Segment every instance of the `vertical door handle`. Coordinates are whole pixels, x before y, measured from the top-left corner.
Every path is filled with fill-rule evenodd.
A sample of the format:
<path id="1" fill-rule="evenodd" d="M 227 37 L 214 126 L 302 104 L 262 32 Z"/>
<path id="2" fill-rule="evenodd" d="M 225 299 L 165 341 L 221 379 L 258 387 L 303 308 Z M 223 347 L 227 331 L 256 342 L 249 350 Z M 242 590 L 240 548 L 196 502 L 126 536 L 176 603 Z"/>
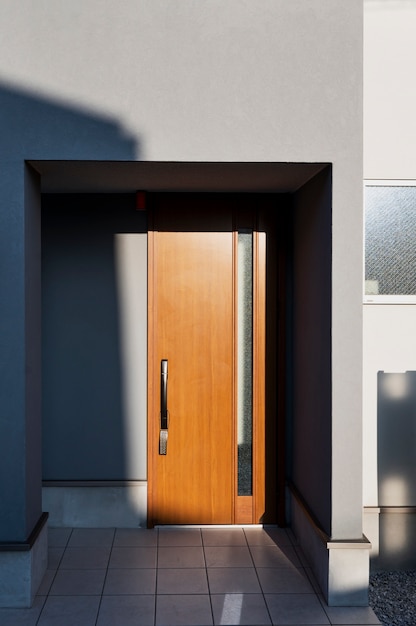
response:
<path id="1" fill-rule="evenodd" d="M 167 454 L 168 421 L 167 396 L 168 367 L 168 359 L 162 359 L 161 364 L 160 396 L 160 427 L 159 450 L 159 454 L 163 455 Z"/>

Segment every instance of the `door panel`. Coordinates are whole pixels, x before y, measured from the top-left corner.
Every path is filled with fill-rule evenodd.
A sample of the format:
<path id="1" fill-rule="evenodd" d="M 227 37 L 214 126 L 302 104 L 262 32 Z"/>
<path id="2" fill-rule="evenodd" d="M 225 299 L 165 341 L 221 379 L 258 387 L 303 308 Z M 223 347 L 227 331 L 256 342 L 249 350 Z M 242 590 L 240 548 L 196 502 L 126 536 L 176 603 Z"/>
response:
<path id="1" fill-rule="evenodd" d="M 153 354 L 154 400 L 158 397 L 160 363 L 162 359 L 168 359 L 168 409 L 169 413 L 167 455 L 158 454 L 160 408 L 153 403 L 152 417 L 153 501 L 153 515 L 156 523 L 231 523 L 233 473 L 232 469 L 233 357 L 233 333 L 232 234 L 208 232 L 153 232 L 154 297 L 153 304 Z"/>

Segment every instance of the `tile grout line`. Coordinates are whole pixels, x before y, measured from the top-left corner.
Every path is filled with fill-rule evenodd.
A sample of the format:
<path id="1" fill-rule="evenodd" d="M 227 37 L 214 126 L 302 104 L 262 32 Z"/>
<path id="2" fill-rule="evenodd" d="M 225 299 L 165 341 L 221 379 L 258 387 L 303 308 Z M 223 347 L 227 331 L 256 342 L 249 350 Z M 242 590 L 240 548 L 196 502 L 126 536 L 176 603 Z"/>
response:
<path id="1" fill-rule="evenodd" d="M 214 613 L 213 605 L 212 600 L 212 596 L 211 592 L 209 579 L 208 574 L 208 569 L 205 550 L 205 545 L 204 538 L 202 530 L 202 528 L 200 528 L 201 540 L 201 542 L 203 553 L 205 568 L 205 573 L 208 591 L 210 606 L 212 622 L 213 626 L 215 624 Z"/>
<path id="2" fill-rule="evenodd" d="M 154 626 L 156 626 L 157 612 L 158 585 L 159 579 L 159 555 L 160 539 L 160 535 L 159 528 L 154 528 L 155 532 L 157 533 L 156 540 L 156 561 L 155 582 L 154 605 L 154 617 L 153 622 Z"/>
<path id="3" fill-rule="evenodd" d="M 114 528 L 113 536 L 110 548 L 110 550 L 104 577 L 102 588 L 98 605 L 97 613 L 95 622 L 95 626 L 97 626 L 101 607 L 103 599 L 104 591 L 105 586 L 108 575 L 111 557 L 113 551 L 117 528 Z"/>
<path id="4" fill-rule="evenodd" d="M 41 610 L 40 610 L 38 618 L 36 620 L 36 626 L 38 625 L 44 608 L 47 600 L 49 596 L 49 592 L 44 598 L 44 599 Z"/>
<path id="5" fill-rule="evenodd" d="M 47 593 L 44 598 L 44 601 L 38 617 L 36 621 L 36 626 L 38 625 L 41 619 L 44 610 L 50 595 L 51 590 L 56 578 L 66 551 L 73 533 L 73 529 L 72 527 L 65 544 L 63 548 L 62 554 L 59 560 L 54 574 L 53 575 L 52 580 Z"/>
<path id="6" fill-rule="evenodd" d="M 316 593 L 316 595 L 320 604 L 322 607 L 330 625 L 333 626 L 333 622 L 331 621 L 330 617 L 327 612 L 325 606 L 325 604 L 321 598 L 319 594 Z"/>
<path id="7" fill-rule="evenodd" d="M 270 624 L 273 625 L 273 621 L 265 595 L 263 588 L 261 584 L 256 565 L 255 564 L 248 538 L 244 529 L 243 528 L 244 536 L 245 536 L 250 555 L 252 560 L 255 573 L 263 599 L 270 621 Z"/>

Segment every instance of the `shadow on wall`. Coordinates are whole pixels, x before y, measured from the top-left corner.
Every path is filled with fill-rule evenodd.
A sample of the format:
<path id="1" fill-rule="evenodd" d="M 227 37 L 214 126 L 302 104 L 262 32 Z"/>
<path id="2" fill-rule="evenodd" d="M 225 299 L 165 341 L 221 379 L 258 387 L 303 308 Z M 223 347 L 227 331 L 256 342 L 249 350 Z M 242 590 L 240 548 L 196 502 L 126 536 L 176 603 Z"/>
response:
<path id="1" fill-rule="evenodd" d="M 51 481 L 98 481 L 144 480 L 146 476 L 145 450 L 146 442 L 146 250 L 146 213 L 135 211 L 135 194 L 44 194 L 42 198 L 42 233 L 43 417 L 43 479 Z"/>
<path id="2" fill-rule="evenodd" d="M 10 88 L 3 85 L 0 89 L 1 132 L 2 136 L 1 145 L 4 152 L 0 157 L 8 160 L 23 159 L 58 160 L 133 160 L 139 158 L 140 149 L 137 139 L 130 135 L 120 124 L 117 119 L 92 112 L 75 104 L 70 106 L 64 103 L 20 89 Z"/>
<path id="3" fill-rule="evenodd" d="M 410 371 L 399 373 L 386 373 L 381 370 L 378 374 L 378 474 L 380 517 L 380 552 L 373 564 L 374 569 L 407 569 L 416 567 L 416 485 L 415 480 L 416 464 L 415 453 L 416 431 L 416 371 Z"/>
<path id="4" fill-rule="evenodd" d="M 130 433 L 126 422 L 129 409 L 125 395 L 123 327 L 125 316 L 122 300 L 126 271 L 131 271 L 131 252 L 138 237 L 139 256 L 145 250 L 142 233 L 146 231 L 145 216 L 134 211 L 134 195 L 113 200 L 109 196 L 81 199 L 57 194 L 54 199 L 43 195 L 42 205 L 42 399 L 43 479 L 60 481 L 144 479 L 145 457 L 131 463 L 132 443 L 141 433 Z M 26 160 L 69 161 L 83 160 L 92 161 L 133 161 L 140 157 L 140 143 L 115 118 L 23 89 L 18 89 L 2 84 L 0 88 L 1 135 L 0 150 L 3 171 L 8 174 L 3 183 L 13 190 Z M 124 505 L 137 517 L 137 508 L 144 509 L 141 495 L 132 495 L 141 502 L 131 502 L 131 494 L 122 489 L 126 502 L 120 502 L 120 493 L 108 493 L 104 506 L 112 506 L 116 512 Z M 69 508 L 73 517 L 77 515 L 76 494 L 68 493 L 55 499 L 60 511 Z M 92 507 L 97 498 L 88 489 L 82 502 Z M 38 212 L 27 205 L 30 212 L 28 224 L 39 222 Z M 36 267 L 39 259 L 37 252 L 28 260 L 30 266 Z M 2 202 L 10 202 L 10 193 L 4 193 L 0 203 L 0 227 Z M 35 238 L 35 231 L 29 230 L 26 236 Z"/>

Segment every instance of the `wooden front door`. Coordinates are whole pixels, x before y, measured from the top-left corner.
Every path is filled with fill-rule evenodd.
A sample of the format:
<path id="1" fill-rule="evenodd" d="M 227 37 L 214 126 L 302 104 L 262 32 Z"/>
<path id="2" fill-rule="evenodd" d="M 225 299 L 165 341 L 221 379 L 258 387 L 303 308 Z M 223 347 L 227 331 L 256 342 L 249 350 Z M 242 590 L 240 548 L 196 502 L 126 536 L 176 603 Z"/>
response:
<path id="1" fill-rule="evenodd" d="M 148 354 L 148 524 L 214 524 L 257 523 L 264 518 L 266 493 L 265 478 L 265 234 L 256 230 L 256 212 L 252 206 L 239 207 L 238 197 L 209 194 L 155 194 L 152 198 L 148 239 L 149 307 Z M 238 245 L 242 232 L 251 239 L 251 293 L 245 294 L 249 304 L 241 304 L 239 281 L 242 271 Z M 239 414 L 249 398 L 252 424 L 241 427 Z M 237 310 L 249 306 L 251 313 L 251 328 L 244 330 Z M 250 345 L 242 349 L 238 334 L 244 332 Z M 249 385 L 249 391 L 241 401 L 240 384 Z M 243 460 L 249 465 L 247 477 L 241 477 Z M 246 441 L 241 429 L 250 430 L 251 443 Z"/>

